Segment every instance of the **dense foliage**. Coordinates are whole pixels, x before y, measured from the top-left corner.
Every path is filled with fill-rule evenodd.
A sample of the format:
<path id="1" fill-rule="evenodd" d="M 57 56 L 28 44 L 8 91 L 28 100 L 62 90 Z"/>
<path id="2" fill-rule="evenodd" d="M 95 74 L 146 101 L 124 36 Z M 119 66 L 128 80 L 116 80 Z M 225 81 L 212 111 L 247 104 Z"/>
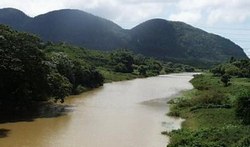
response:
<path id="1" fill-rule="evenodd" d="M 0 88 L 0 92 L 1 94 L 0 99 L 0 103 L 18 103 L 25 102 L 31 100 L 42 100 L 51 95 L 54 95 L 50 92 L 50 88 L 48 83 L 47 76 L 50 73 L 49 68 L 46 64 L 46 60 L 45 55 L 40 49 L 40 40 L 37 38 L 28 34 L 15 32 L 4 26 L 0 26 Z"/>
<path id="2" fill-rule="evenodd" d="M 95 70 L 95 68 L 91 66 L 85 66 L 77 62 L 75 62 L 67 58 L 67 55 L 57 54 L 49 56 L 43 51 L 45 47 L 39 38 L 25 33 L 21 33 L 14 31 L 7 27 L 1 25 L 0 28 L 0 89 L 1 96 L 0 97 L 0 105 L 18 105 L 20 106 L 28 103 L 32 101 L 44 101 L 51 97 L 62 100 L 66 96 L 73 93 L 77 86 L 82 86 L 88 88 L 92 88 L 100 86 L 103 84 L 103 78 L 101 74 Z"/>
<path id="3" fill-rule="evenodd" d="M 125 80 L 141 77 L 154 76 L 161 74 L 175 72 L 189 71 L 194 68 L 186 65 L 164 62 L 140 55 L 135 54 L 130 51 L 121 49 L 110 52 L 105 52 L 90 50 L 78 47 L 68 45 L 64 43 L 55 44 L 51 42 L 43 43 L 38 37 L 24 33 L 17 32 L 12 30 L 6 26 L 0 25 L 0 94 L 0 111 L 5 112 L 11 109 L 15 113 L 21 109 L 25 111 L 30 111 L 27 109 L 33 109 L 36 104 L 42 104 L 39 102 L 46 102 L 52 98 L 56 101 L 64 102 L 65 97 L 72 94 L 78 94 L 87 90 L 101 86 L 106 82 Z M 170 71 L 166 69 L 172 69 Z"/>
<path id="4" fill-rule="evenodd" d="M 225 87 L 223 82 L 221 81 L 221 77 L 215 76 L 210 73 L 200 75 L 196 75 L 191 81 L 195 89 L 184 94 L 183 96 L 169 102 L 173 104 L 169 115 L 174 116 L 180 116 L 186 119 L 182 129 L 168 133 L 171 138 L 170 147 L 181 146 L 187 146 L 194 147 L 198 146 L 211 147 L 244 147 L 250 146 L 250 138 L 249 134 L 250 128 L 249 123 L 250 113 L 249 104 L 250 78 L 240 78 L 233 75 L 230 81 L 231 84 Z"/>
<path id="5" fill-rule="evenodd" d="M 70 93 L 76 93 L 76 95 L 79 91 L 79 86 L 82 87 L 89 88 L 93 88 L 101 86 L 104 80 L 103 76 L 98 72 L 97 73 L 96 69 L 90 66 L 86 65 L 85 66 L 79 62 L 68 58 L 67 55 L 61 52 L 59 53 L 54 53 L 50 55 L 50 57 L 53 64 L 54 62 L 55 68 L 55 69 L 58 73 L 67 78 L 72 85 L 73 87 L 73 92 Z"/>
<path id="6" fill-rule="evenodd" d="M 133 68 L 132 66 L 134 62 L 134 58 L 133 58 L 132 54 L 127 51 L 119 51 L 111 53 L 110 57 L 111 59 L 111 61 L 115 69 L 115 71 L 120 72 L 129 73 L 133 72 Z"/>
<path id="7" fill-rule="evenodd" d="M 250 60 L 248 59 L 237 60 L 233 57 L 231 57 L 230 61 L 224 64 L 222 64 L 218 65 L 212 69 L 211 70 L 212 73 L 216 76 L 222 76 L 226 74 L 227 75 L 233 76 L 250 78 Z"/>
<path id="8" fill-rule="evenodd" d="M 110 21 L 79 10 L 60 10 L 47 13 L 33 18 L 29 17 L 17 10 L 9 8 L 10 9 L 0 9 L 0 23 L 6 24 L 23 31 L 34 33 L 42 37 L 43 40 L 57 42 L 64 41 L 68 43 L 92 49 L 107 50 L 113 50 L 119 48 L 131 49 L 135 52 L 151 57 L 156 57 L 160 59 L 164 59 L 166 61 L 178 62 L 200 67 L 207 67 L 226 60 L 231 56 L 233 56 L 246 59 L 247 57 L 241 48 L 229 40 L 219 36 L 201 30 L 181 22 L 175 22 L 158 19 L 149 20 L 129 30 L 123 29 L 116 24 Z M 117 68 L 124 68 L 122 64 L 118 64 Z"/>
<path id="9" fill-rule="evenodd" d="M 42 101 L 47 100 L 50 98 L 61 99 L 62 103 L 64 97 L 71 94 L 77 94 L 92 88 L 103 86 L 104 80 L 108 81 L 129 79 L 139 77 L 151 76 L 160 74 L 163 68 L 168 67 L 166 63 L 150 58 L 135 54 L 126 50 L 118 50 L 108 53 L 109 52 L 94 51 L 67 45 L 63 43 L 59 44 L 54 44 L 50 42 L 44 44 L 38 37 L 24 33 L 20 33 L 12 30 L 6 26 L 0 25 L 0 32 L 0 90 L 1 94 L 0 99 L 0 105 L 16 105 L 27 104 L 34 101 Z M 183 67 L 185 66 L 180 64 L 179 67 Z M 170 64 L 174 66 L 176 64 Z"/>
<path id="10" fill-rule="evenodd" d="M 171 132 L 175 135 L 172 136 L 171 142 L 172 141 L 168 147 L 197 147 L 247 147 L 250 145 L 248 132 L 250 131 L 250 128 L 248 127 L 239 128 L 238 126 L 231 125 L 227 125 L 220 128 L 214 128 L 216 127 L 198 129 L 193 131 L 184 129 Z M 243 138 L 239 138 L 240 135 Z M 241 134 L 239 135 L 236 134 Z"/>
<path id="11" fill-rule="evenodd" d="M 236 113 L 237 117 L 238 117 L 243 120 L 241 121 L 245 124 L 249 124 L 250 126 L 250 91 L 245 91 L 247 92 L 242 92 L 242 93 L 237 100 L 236 107 Z"/>

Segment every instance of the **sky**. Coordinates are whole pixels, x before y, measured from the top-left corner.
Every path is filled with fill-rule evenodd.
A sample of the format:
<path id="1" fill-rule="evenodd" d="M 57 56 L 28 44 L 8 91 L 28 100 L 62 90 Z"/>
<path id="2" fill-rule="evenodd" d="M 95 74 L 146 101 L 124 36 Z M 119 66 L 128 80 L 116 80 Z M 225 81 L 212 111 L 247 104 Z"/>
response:
<path id="1" fill-rule="evenodd" d="M 175 21 L 181 21 L 202 29 L 208 32 L 217 34 L 227 38 L 241 46 L 250 58 L 250 0 L 0 0 L 0 8 L 11 7 L 16 8 L 24 12 L 28 15 L 33 17 L 53 10 L 64 9 L 77 9 L 82 10 L 107 19 L 111 20 L 127 30 L 149 19 L 158 18 Z"/>

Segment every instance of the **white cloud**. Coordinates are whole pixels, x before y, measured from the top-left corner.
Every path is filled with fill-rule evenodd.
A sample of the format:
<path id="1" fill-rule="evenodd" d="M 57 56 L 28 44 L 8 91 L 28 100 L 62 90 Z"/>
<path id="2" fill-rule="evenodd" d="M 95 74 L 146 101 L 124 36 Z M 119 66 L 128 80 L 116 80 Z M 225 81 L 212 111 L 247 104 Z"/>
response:
<path id="1" fill-rule="evenodd" d="M 0 8 L 9 7 L 13 7 L 21 10 L 27 14 L 31 16 L 35 16 L 41 14 L 54 10 L 70 8 L 83 10 L 91 13 L 95 15 L 103 17 L 111 20 L 125 28 L 129 28 L 133 27 L 138 24 L 149 19 L 156 18 L 161 18 L 173 20 L 183 21 L 190 24 L 198 26 L 205 26 L 209 25 L 214 27 L 219 26 L 219 27 L 224 26 L 230 27 L 237 26 L 249 26 L 250 20 L 250 0 L 0 0 Z M 240 42 L 241 46 L 246 48 L 250 48 L 249 44 L 243 43 L 245 42 Z M 216 30 L 211 32 L 215 33 L 221 33 Z M 231 31 L 232 34 L 236 33 Z M 228 37 L 230 38 L 230 34 Z M 249 55 L 249 49 L 248 52 Z"/>
<path id="2" fill-rule="evenodd" d="M 60 1 L 52 0 L 19 0 L 21 1 L 13 0 L 0 0 L 0 7 L 13 7 L 21 10 L 31 16 L 35 16 L 39 14 L 45 13 L 52 10 L 68 8 L 74 8 L 83 10 L 94 14 L 103 17 L 110 19 L 126 27 L 131 27 L 139 22 L 155 17 L 166 18 L 173 20 L 184 21 L 188 23 L 195 24 L 202 22 L 211 25 L 219 23 L 234 23 L 243 22 L 250 18 L 250 13 L 250 1 L 248 0 L 90 0 L 58 0 Z"/>
<path id="3" fill-rule="evenodd" d="M 48 2 L 41 0 L 35 0 L 37 1 L 31 0 L 22 0 L 18 1 L 14 0 L 1 0 L 0 3 L 0 7 L 4 8 L 6 7 L 10 7 L 19 9 L 26 13 L 27 15 L 31 16 L 35 16 L 53 10 L 66 8 L 65 1 L 67 0 L 60 0 L 59 2 L 53 1 L 55 2 Z"/>
<path id="4" fill-rule="evenodd" d="M 210 24 L 214 24 L 223 22 L 228 23 L 240 23 L 245 21 L 250 17 L 250 13 L 249 9 L 250 7 L 250 3 L 248 4 L 248 8 L 244 5 L 239 5 L 239 3 L 232 3 L 227 5 L 222 8 L 217 8 L 211 11 L 208 15 L 207 23 Z"/>
<path id="5" fill-rule="evenodd" d="M 176 5 L 176 12 L 170 15 L 169 19 L 173 20 L 186 21 L 184 22 L 195 24 L 201 23 L 201 22 L 206 24 L 213 25 L 219 23 L 237 23 L 246 21 L 250 16 L 250 10 L 249 12 L 250 5 L 250 1 L 248 0 L 180 0 Z"/>
<path id="6" fill-rule="evenodd" d="M 82 1 L 76 5 L 72 5 L 73 7 L 84 10 L 99 16 L 110 19 L 121 25 L 124 24 L 126 25 L 122 25 L 128 28 L 133 27 L 134 25 L 146 20 L 154 17 L 161 16 L 169 5 L 174 1 L 170 0 L 140 0 L 142 1 L 134 0 L 95 0 L 94 3 L 93 7 L 89 7 L 89 4 L 84 4 Z"/>
<path id="7" fill-rule="evenodd" d="M 68 8 L 79 9 L 86 11 L 105 18 L 110 19 L 121 25 L 127 27 L 131 27 L 140 22 L 154 17 L 161 16 L 165 12 L 169 5 L 175 2 L 175 0 L 117 0 L 73 0 L 75 1 L 67 0 L 62 0 L 58 1 L 52 0 L 24 0 L 20 1 L 12 0 L 0 0 L 0 7 L 13 7 L 19 9 L 23 11 L 30 16 L 34 16 L 45 13 L 52 10 Z"/>
<path id="8" fill-rule="evenodd" d="M 181 21 L 188 22 L 198 22 L 202 17 L 201 13 L 194 11 L 184 11 L 186 12 L 181 12 L 177 14 L 172 15 L 168 18 L 171 20 Z"/>

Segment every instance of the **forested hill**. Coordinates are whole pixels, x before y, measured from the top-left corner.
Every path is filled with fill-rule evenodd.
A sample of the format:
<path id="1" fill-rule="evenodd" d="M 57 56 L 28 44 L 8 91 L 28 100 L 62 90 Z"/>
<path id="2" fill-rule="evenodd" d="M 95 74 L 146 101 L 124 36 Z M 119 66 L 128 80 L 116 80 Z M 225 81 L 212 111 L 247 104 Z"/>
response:
<path id="1" fill-rule="evenodd" d="M 231 55 L 237 58 L 247 58 L 247 57 L 242 48 L 234 43 L 227 39 L 214 34 L 208 33 L 200 29 L 191 26 L 182 22 L 167 21 L 162 19 L 154 19 L 145 22 L 141 24 L 130 30 L 133 42 L 134 47 L 132 48 L 145 55 L 152 56 L 175 61 L 187 63 L 195 65 L 199 64 L 201 65 L 208 64 L 212 64 L 216 62 L 222 62 L 229 59 Z"/>
<path id="2" fill-rule="evenodd" d="M 0 106 L 0 110 L 16 107 L 26 107 L 30 102 L 45 101 L 49 100 L 51 98 L 60 99 L 63 103 L 63 98 L 68 95 L 74 94 L 78 94 L 89 89 L 98 87 L 103 85 L 104 82 L 126 80 L 140 77 L 155 76 L 161 73 L 182 72 L 194 71 L 194 68 L 186 65 L 164 62 L 133 53 L 126 50 L 117 50 L 110 52 L 106 52 L 71 46 L 63 43 L 58 44 L 54 44 L 50 42 L 43 42 L 38 37 L 25 33 L 14 31 L 9 26 L 0 25 Z"/>
<path id="3" fill-rule="evenodd" d="M 4 24 L 7 24 L 18 30 L 23 30 L 23 29 L 28 22 L 32 21 L 32 18 L 28 16 L 21 11 L 16 9 L 8 8 L 3 8 L 5 9 L 0 9 L 0 22 Z"/>
<path id="4" fill-rule="evenodd" d="M 181 22 L 176 22 L 159 19 L 153 19 L 145 22 L 129 30 L 124 29 L 110 21 L 79 10 L 73 10 L 69 9 L 53 11 L 48 13 L 31 18 L 27 16 L 22 12 L 15 9 L 9 8 L 0 10 L 0 23 L 9 25 L 18 30 L 34 33 L 40 36 L 43 40 L 57 42 L 64 42 L 92 49 L 105 50 L 111 50 L 121 48 L 132 49 L 132 50 L 145 55 L 171 61 L 175 61 L 183 63 L 186 63 L 198 66 L 205 66 L 228 60 L 232 56 L 239 58 L 247 58 L 247 57 L 242 48 L 231 41 L 217 35 L 208 33 L 202 30 Z"/>

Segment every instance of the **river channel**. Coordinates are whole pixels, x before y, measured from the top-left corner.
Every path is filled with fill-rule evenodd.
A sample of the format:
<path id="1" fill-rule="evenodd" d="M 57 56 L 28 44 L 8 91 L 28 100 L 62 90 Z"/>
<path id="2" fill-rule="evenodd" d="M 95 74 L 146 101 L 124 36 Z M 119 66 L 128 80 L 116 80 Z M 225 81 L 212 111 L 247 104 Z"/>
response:
<path id="1" fill-rule="evenodd" d="M 168 131 L 179 128 L 183 120 L 179 118 L 172 118 L 165 115 L 169 110 L 167 101 L 177 95 L 182 91 L 194 88 L 189 82 L 192 78 L 192 73 L 182 73 L 180 74 L 175 74 L 163 75 L 155 77 L 110 83 L 104 84 L 103 87 L 75 96 L 68 97 L 65 102 L 65 105 L 69 105 L 70 112 L 62 116 L 50 118 L 39 118 L 32 121 L 23 121 L 8 123 L 4 123 L 0 124 L 0 129 L 4 129 L 9 130 L 8 136 L 0 138 L 0 147 L 165 147 L 169 140 L 166 136 L 161 135 L 161 131 Z"/>

